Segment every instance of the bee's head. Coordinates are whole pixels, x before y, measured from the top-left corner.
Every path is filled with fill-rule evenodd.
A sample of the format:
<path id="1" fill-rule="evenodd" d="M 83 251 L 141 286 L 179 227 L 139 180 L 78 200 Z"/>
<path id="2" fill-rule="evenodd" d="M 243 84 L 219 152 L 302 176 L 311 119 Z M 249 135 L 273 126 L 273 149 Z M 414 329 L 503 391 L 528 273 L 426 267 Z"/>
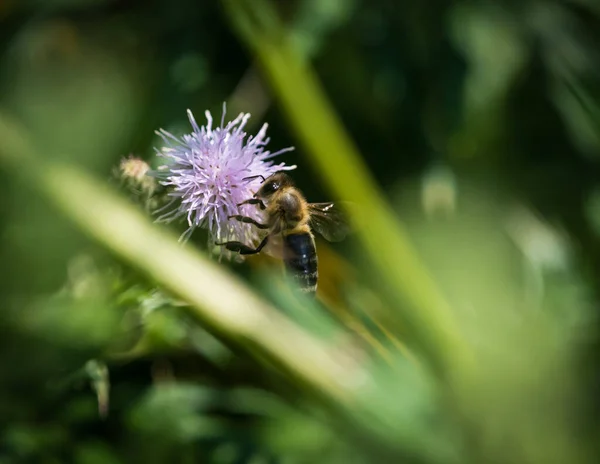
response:
<path id="1" fill-rule="evenodd" d="M 280 172 L 272 175 L 265 179 L 261 186 L 254 196 L 263 200 L 269 200 L 274 194 L 282 189 L 294 185 L 291 179 L 286 173 Z"/>

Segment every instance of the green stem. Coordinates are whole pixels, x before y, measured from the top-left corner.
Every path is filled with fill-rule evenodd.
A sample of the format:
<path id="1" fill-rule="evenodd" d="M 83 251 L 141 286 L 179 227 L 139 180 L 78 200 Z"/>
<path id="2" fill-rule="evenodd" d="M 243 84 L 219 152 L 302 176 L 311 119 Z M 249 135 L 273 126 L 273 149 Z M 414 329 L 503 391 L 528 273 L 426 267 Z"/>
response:
<path id="1" fill-rule="evenodd" d="M 258 297 L 238 279 L 191 247 L 183 248 L 174 237 L 155 226 L 137 209 L 120 198 L 105 185 L 75 167 L 45 160 L 28 142 L 21 129 L 0 112 L 0 162 L 38 189 L 84 232 L 115 253 L 143 271 L 190 305 L 186 307 L 197 320 L 217 334 L 251 351 L 261 360 L 277 366 L 287 376 L 310 390 L 341 403 L 353 395 L 351 386 L 356 385 L 356 376 L 361 379 L 364 374 L 346 369 L 332 356 L 324 344 L 299 329 L 277 310 Z"/>
<path id="2" fill-rule="evenodd" d="M 242 347 L 267 367 L 285 376 L 291 384 L 330 413 L 336 424 L 360 447 L 376 450 L 393 461 L 408 455 L 414 463 L 445 462 L 438 456 L 425 458 L 416 447 L 410 431 L 390 434 L 387 426 L 384 431 L 373 427 L 375 423 L 394 423 L 402 418 L 390 417 L 389 411 L 379 409 L 370 403 L 378 387 L 363 366 L 340 359 L 324 343 L 300 329 L 280 312 L 258 297 L 238 279 L 191 247 L 183 248 L 174 237 L 155 226 L 136 208 L 122 199 L 106 185 L 73 166 L 47 160 L 30 143 L 23 130 L 0 111 L 0 164 L 41 192 L 84 232 L 120 257 L 138 268 L 190 305 L 182 307 L 211 332 L 233 345 Z"/>
<path id="3" fill-rule="evenodd" d="M 234 27 L 253 52 L 290 123 L 306 150 L 306 155 L 337 197 L 366 207 L 352 212 L 359 239 L 381 280 L 383 289 L 399 307 L 406 307 L 400 315 L 403 324 L 408 327 L 412 339 L 441 375 L 456 375 L 472 364 L 471 354 L 460 332 L 450 307 L 411 245 L 407 232 L 384 199 L 357 150 L 337 118 L 314 73 L 289 42 L 271 4 L 261 0 L 222 0 Z"/>

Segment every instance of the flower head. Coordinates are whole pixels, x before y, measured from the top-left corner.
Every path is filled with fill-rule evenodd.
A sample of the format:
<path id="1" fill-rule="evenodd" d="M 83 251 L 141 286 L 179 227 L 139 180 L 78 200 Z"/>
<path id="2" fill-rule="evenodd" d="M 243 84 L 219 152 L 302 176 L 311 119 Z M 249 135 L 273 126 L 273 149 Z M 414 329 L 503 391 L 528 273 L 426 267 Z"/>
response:
<path id="1" fill-rule="evenodd" d="M 119 171 L 122 177 L 126 179 L 131 179 L 140 182 L 144 182 L 146 179 L 146 173 L 149 171 L 150 167 L 145 161 L 131 154 L 127 157 L 121 159 L 119 166 Z"/>
<path id="2" fill-rule="evenodd" d="M 156 177 L 149 175 L 151 171 L 150 166 L 147 162 L 140 158 L 131 154 L 127 157 L 122 158 L 118 166 L 113 171 L 115 179 L 119 181 L 121 187 L 125 187 L 125 191 L 129 193 L 131 200 L 144 206 L 147 211 L 154 211 L 157 200 L 154 196 L 158 186 Z"/>
<path id="3" fill-rule="evenodd" d="M 206 228 L 209 233 L 209 245 L 230 240 L 241 241 L 249 245 L 255 244 L 258 237 L 255 226 L 227 218 L 239 214 L 261 220 L 261 213 L 254 205 L 237 206 L 243 201 L 251 198 L 261 183 L 260 176 L 266 177 L 278 171 L 295 169 L 296 166 L 287 166 L 283 163 L 275 164 L 271 159 L 294 148 L 286 148 L 273 153 L 265 149 L 269 140 L 266 136 L 267 124 L 263 125 L 255 136 L 248 136 L 243 130 L 250 117 L 250 113 L 242 113 L 232 121 L 224 125 L 225 109 L 224 103 L 221 126 L 213 128 L 213 120 L 209 111 L 205 112 L 207 126 L 198 126 L 191 111 L 187 112 L 193 131 L 179 138 L 164 130 L 157 131 L 167 145 L 157 150 L 158 156 L 166 158 L 167 164 L 155 172 L 161 184 L 170 188 L 169 195 L 174 198 L 165 208 L 172 208 L 157 220 L 169 222 L 185 216 L 189 227 L 179 240 L 187 240 L 196 228 Z"/>
<path id="4" fill-rule="evenodd" d="M 149 194 L 152 193 L 156 185 L 156 179 L 147 175 L 150 171 L 150 167 L 148 163 L 142 159 L 131 154 L 129 156 L 121 159 L 118 167 L 115 173 L 119 179 L 133 189 L 138 189 Z"/>

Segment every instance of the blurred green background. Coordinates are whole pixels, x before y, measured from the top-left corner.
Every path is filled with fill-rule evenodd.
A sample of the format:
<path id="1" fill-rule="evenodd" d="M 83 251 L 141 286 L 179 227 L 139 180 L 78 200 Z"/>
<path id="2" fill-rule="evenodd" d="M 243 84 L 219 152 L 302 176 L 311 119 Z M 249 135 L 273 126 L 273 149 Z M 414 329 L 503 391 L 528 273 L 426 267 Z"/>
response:
<path id="1" fill-rule="evenodd" d="M 260 0 L 0 0 L 0 117 L 14 120 L 17 128 L 0 123 L 0 463 L 343 463 L 347 462 L 484 463 L 598 463 L 599 434 L 597 313 L 600 289 L 600 8 L 595 0 L 429 0 Z M 42 179 L 56 162 L 78 167 L 139 205 L 140 198 L 120 182 L 116 171 L 122 158 L 134 154 L 156 167 L 157 128 L 180 134 L 190 132 L 185 109 L 192 109 L 200 125 L 207 108 L 218 121 L 225 100 L 229 120 L 242 111 L 251 113 L 250 134 L 269 122 L 270 150 L 296 146 L 284 161 L 299 166 L 292 176 L 311 202 L 337 199 L 363 181 L 345 168 L 346 147 L 327 140 L 329 127 L 323 122 L 322 147 L 341 147 L 321 154 L 310 141 L 310 120 L 320 118 L 307 103 L 294 117 L 293 92 L 304 98 L 304 77 L 285 61 L 289 50 L 315 73 L 334 112 L 358 150 L 365 179 L 372 179 L 383 199 L 369 199 L 363 207 L 363 221 L 374 215 L 356 238 L 333 246 L 319 241 L 322 307 L 301 308 L 271 284 L 279 273 L 259 257 L 240 264 L 221 264 L 308 333 L 333 345 L 365 370 L 372 387 L 336 404 L 280 372 L 278 365 L 258 362 L 252 345 L 201 325 L 141 260 L 132 259 L 70 220 Z M 376 202 L 387 202 L 399 222 L 396 249 Z M 463 371 L 449 348 L 464 344 L 477 361 L 477 369 Z M 38 157 L 13 157 L 17 131 Z M 456 325 L 447 325 L 432 308 L 443 305 L 438 289 Z M 414 351 L 424 372 L 411 363 L 404 344 Z M 391 281 L 385 286 L 366 263 L 371 263 Z M 190 244 L 202 248 L 205 240 L 200 230 Z M 280 77 L 267 62 L 280 56 Z M 330 155 L 340 169 L 317 162 Z M 418 313 L 436 323 L 429 332 Z M 279 51 L 279 36 L 291 47 Z M 302 345 L 291 347 L 302 360 Z M 170 227 L 181 234 L 185 224 Z"/>

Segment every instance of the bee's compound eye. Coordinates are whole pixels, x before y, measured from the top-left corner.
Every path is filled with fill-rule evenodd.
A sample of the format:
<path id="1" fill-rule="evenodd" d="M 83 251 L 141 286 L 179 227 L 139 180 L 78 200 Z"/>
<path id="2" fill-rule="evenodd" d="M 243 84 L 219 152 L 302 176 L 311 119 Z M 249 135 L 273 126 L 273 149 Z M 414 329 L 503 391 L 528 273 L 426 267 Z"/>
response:
<path id="1" fill-rule="evenodd" d="M 273 193 L 279 188 L 279 184 L 275 182 L 269 182 L 262 187 L 262 193 L 268 195 Z"/>

